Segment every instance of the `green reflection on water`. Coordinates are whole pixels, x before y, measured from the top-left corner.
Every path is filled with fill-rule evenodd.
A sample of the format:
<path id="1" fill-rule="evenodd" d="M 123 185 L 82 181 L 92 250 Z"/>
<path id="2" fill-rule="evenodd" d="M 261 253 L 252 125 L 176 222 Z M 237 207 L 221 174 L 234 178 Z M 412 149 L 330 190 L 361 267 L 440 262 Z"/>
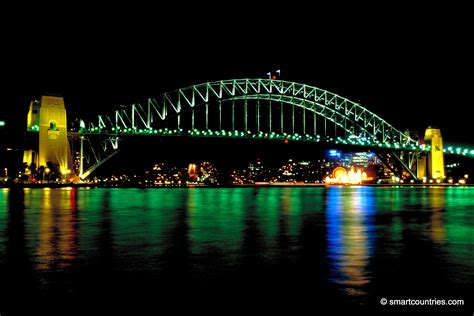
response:
<path id="1" fill-rule="evenodd" d="M 440 221 L 444 224 L 447 246 L 448 251 L 455 261 L 467 267 L 472 267 L 474 263 L 474 187 L 467 187 L 463 188 L 448 188 L 446 191 L 446 207 L 445 218 Z M 466 269 L 467 277 L 464 281 L 473 283 L 474 273 L 473 269 Z"/>
<path id="2" fill-rule="evenodd" d="M 187 206 L 189 211 L 190 227 L 190 234 L 192 242 L 193 253 L 198 253 L 215 250 L 220 251 L 227 249 L 231 252 L 236 251 L 240 248 L 242 236 L 243 222 L 245 214 L 245 210 L 248 202 L 245 198 L 245 194 L 240 190 L 225 189 L 221 193 L 217 190 L 191 190 L 188 194 Z"/>
<path id="3" fill-rule="evenodd" d="M 5 239 L 7 223 L 8 215 L 8 207 L 9 203 L 8 200 L 8 196 L 9 190 L 4 188 L 0 190 L 0 254 L 4 253 L 5 251 Z M 1 262 L 2 258 L 0 258 Z"/>
<path id="4" fill-rule="evenodd" d="M 156 190 L 118 189 L 24 190 L 24 195 L 18 196 L 5 189 L 0 191 L 0 251 L 2 258 L 8 255 L 8 238 L 26 243 L 22 245 L 38 272 L 65 271 L 79 265 L 92 266 L 96 264 L 108 270 L 158 272 L 177 265 L 183 271 L 206 276 L 219 271 L 223 273 L 233 272 L 243 265 L 256 265 L 293 264 L 297 269 L 305 262 L 320 264 L 316 269 L 329 265 L 330 274 L 327 278 L 339 285 L 351 296 L 367 295 L 367 286 L 372 280 L 371 262 L 380 256 L 393 262 L 392 269 L 398 269 L 397 261 L 406 254 L 410 257 L 419 250 L 425 250 L 440 267 L 445 276 L 451 277 L 453 282 L 471 282 L 474 277 L 474 210 L 474 188 L 375 188 L 371 187 L 291 188 L 279 188 L 160 189 Z M 15 219 L 11 212 L 24 212 L 15 218 L 24 222 L 24 238 L 18 238 L 9 227 L 20 228 L 23 223 L 8 226 Z"/>

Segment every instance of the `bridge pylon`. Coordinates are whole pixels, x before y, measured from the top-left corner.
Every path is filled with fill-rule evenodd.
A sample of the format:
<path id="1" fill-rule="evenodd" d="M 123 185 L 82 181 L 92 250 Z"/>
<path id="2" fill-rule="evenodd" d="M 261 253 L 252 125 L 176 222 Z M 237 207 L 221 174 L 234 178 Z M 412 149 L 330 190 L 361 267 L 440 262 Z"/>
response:
<path id="1" fill-rule="evenodd" d="M 427 144 L 425 145 L 431 146 L 430 152 L 428 153 L 426 161 L 427 165 L 426 169 L 427 173 L 426 176 L 432 179 L 441 180 L 445 178 L 444 162 L 443 143 L 440 128 L 430 126 L 426 129 L 424 139 Z"/>
<path id="2" fill-rule="evenodd" d="M 55 171 L 63 179 L 68 181 L 75 176 L 72 167 L 72 162 L 71 153 L 68 141 L 67 120 L 66 111 L 63 97 L 58 96 L 44 95 L 40 101 L 34 101 L 31 103 L 27 121 L 27 130 L 35 132 L 39 132 L 38 137 L 38 146 L 34 149 L 26 150 L 24 154 L 24 162 L 29 166 L 34 165 L 38 167 L 42 167 L 47 170 L 52 168 L 51 172 Z"/>

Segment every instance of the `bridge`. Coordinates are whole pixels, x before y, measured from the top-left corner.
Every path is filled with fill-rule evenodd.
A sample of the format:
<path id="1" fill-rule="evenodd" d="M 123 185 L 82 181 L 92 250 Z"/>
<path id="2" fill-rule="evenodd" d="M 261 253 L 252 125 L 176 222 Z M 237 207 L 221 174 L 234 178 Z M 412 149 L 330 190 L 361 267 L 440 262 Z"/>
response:
<path id="1" fill-rule="evenodd" d="M 304 84 L 281 80 L 263 79 L 237 79 L 203 83 L 167 92 L 156 98 L 148 98 L 146 102 L 123 106 L 108 114 L 101 114 L 91 120 L 81 120 L 79 125 L 62 136 L 80 141 L 80 163 L 79 178 L 84 179 L 119 151 L 121 140 L 135 136 L 248 138 L 258 140 L 277 140 L 355 146 L 374 151 L 385 162 L 392 160 L 386 165 L 399 177 L 417 180 L 427 176 L 436 179 L 444 179 L 444 153 L 456 154 L 474 157 L 474 150 L 451 146 L 443 147 L 440 131 L 436 128 L 427 128 L 424 139 L 417 139 L 409 133 L 401 131 L 370 110 L 353 101 L 328 91 Z M 56 142 L 49 138 L 53 134 L 57 137 L 66 126 L 66 121 L 58 128 L 57 119 L 44 119 L 46 112 L 35 119 L 33 103 L 30 107 L 28 131 L 40 133 L 40 152 L 42 143 Z M 64 164 L 67 159 L 64 149 L 58 154 L 63 157 L 59 164 Z M 43 151 L 54 151 L 57 157 L 58 149 L 52 147 Z M 64 111 L 57 107 L 49 113 Z M 87 146 L 90 155 L 84 154 Z"/>

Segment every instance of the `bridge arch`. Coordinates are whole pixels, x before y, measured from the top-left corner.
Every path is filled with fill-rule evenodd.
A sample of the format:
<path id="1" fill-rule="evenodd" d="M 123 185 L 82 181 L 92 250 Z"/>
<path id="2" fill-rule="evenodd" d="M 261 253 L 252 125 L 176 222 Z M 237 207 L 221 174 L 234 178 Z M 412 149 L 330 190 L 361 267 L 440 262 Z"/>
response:
<path id="1" fill-rule="evenodd" d="M 348 136 L 366 139 L 370 144 L 385 143 L 397 145 L 415 145 L 416 142 L 374 113 L 357 103 L 328 91 L 304 84 L 281 80 L 261 79 L 235 79 L 203 83 L 165 93 L 157 98 L 149 98 L 145 104 L 136 103 L 129 106 L 122 106 L 111 115 L 100 115 L 96 121 L 90 121 L 87 130 L 94 132 L 115 134 L 119 133 L 166 128 L 173 125 L 174 129 L 179 131 L 186 128 L 191 130 L 195 129 L 195 122 L 200 120 L 201 125 L 205 119 L 205 130 L 209 130 L 209 121 L 214 120 L 209 112 L 218 109 L 219 115 L 222 116 L 222 103 L 232 102 L 232 122 L 234 123 L 234 102 L 242 102 L 246 105 L 239 105 L 239 111 L 242 112 L 243 106 L 247 107 L 247 102 L 256 101 L 259 105 L 260 101 L 270 102 L 270 118 L 272 106 L 271 102 L 280 103 L 281 117 L 280 131 L 283 132 L 284 120 L 288 120 L 289 113 L 282 108 L 283 103 L 292 107 L 293 115 L 293 124 L 303 125 L 306 129 L 306 112 L 314 115 L 315 128 L 311 131 L 312 135 L 317 135 L 316 124 L 316 116 L 338 128 Z M 259 132 L 259 123 L 249 126 L 246 121 L 240 130 L 246 132 Z M 259 112 L 248 113 L 245 107 L 245 112 L 243 116 L 245 121 L 252 115 L 258 121 L 261 116 Z M 205 117 L 197 118 L 198 111 L 205 112 Z M 185 122 L 190 115 L 192 122 L 186 126 Z M 295 107 L 301 110 L 295 118 Z M 270 129 L 266 132 L 272 132 L 272 124 L 270 120 Z M 236 130 L 234 125 L 226 130 Z M 325 130 L 322 136 L 328 136 Z"/>

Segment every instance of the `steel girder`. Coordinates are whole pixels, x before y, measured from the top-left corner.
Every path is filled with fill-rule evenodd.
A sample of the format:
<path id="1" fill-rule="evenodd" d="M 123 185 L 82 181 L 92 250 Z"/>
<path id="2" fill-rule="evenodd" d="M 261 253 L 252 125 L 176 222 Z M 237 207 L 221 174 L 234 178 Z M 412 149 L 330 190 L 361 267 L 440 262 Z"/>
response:
<path id="1" fill-rule="evenodd" d="M 117 129 L 152 129 L 161 121 L 166 121 L 170 116 L 179 118 L 181 114 L 188 110 L 203 106 L 218 106 L 218 101 L 263 99 L 280 102 L 303 108 L 303 115 L 307 110 L 327 119 L 348 132 L 355 135 L 362 133 L 373 142 L 413 145 L 417 142 L 412 139 L 372 112 L 356 103 L 338 95 L 322 89 L 304 84 L 280 80 L 262 79 L 235 79 L 203 83 L 165 93 L 158 98 L 149 98 L 146 104 L 137 103 L 127 107 L 122 106 L 111 115 L 100 115 L 96 121 L 88 123 L 87 130 L 100 133 L 116 133 Z M 353 129 L 347 129 L 347 122 L 351 125 Z"/>

